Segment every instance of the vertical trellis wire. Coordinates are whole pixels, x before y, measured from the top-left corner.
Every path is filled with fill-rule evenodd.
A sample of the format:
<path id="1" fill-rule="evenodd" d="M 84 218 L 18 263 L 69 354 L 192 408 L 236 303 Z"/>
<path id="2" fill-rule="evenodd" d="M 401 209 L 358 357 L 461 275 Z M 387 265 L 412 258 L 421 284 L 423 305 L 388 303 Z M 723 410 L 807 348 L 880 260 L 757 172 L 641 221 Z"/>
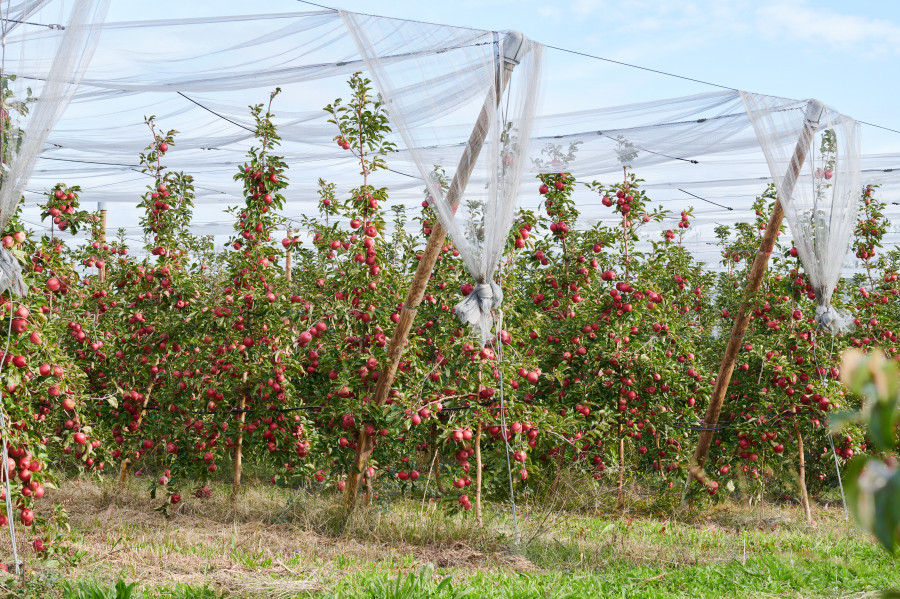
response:
<path id="1" fill-rule="evenodd" d="M 506 414 L 503 369 L 503 352 L 501 335 L 503 324 L 503 310 L 499 309 L 499 319 L 495 319 L 492 312 L 492 323 L 494 327 L 494 345 L 497 358 L 500 388 L 500 412 L 501 434 L 503 435 L 507 466 L 511 505 L 514 529 L 514 545 L 519 546 L 519 537 L 511 461 L 508 429 L 506 425 Z M 501 91 L 502 63 L 499 32 L 493 31 L 494 50 L 495 94 L 499 94 L 496 99 L 498 105 L 502 104 L 500 96 Z M 502 290 L 503 264 L 501 259 L 498 269 L 499 284 Z M 503 130 L 502 123 L 496 123 L 499 132 Z"/>
<path id="2" fill-rule="evenodd" d="M 15 572 L 18 576 L 20 572 L 20 564 L 17 552 L 17 545 L 12 507 L 11 489 L 7 443 L 5 410 L 3 404 L 3 388 L 0 384 L 0 446 L 2 450 L 3 469 L 5 470 L 5 499 L 7 516 L 7 520 L 11 541 Z M 0 358 L 0 370 L 2 370 L 10 346 L 13 315 L 13 301 L 10 293 L 9 314 L 9 325 L 6 343 L 2 358 Z"/>
<path id="3" fill-rule="evenodd" d="M 845 515 L 845 521 L 849 520 L 849 515 L 838 458 L 834 447 L 832 431 L 826 430 L 827 436 L 834 461 Z M 826 379 L 824 369 L 819 362 L 818 353 L 815 347 L 813 353 L 816 364 L 817 370 L 820 374 L 821 380 L 823 385 L 827 391 L 829 384 Z M 833 356 L 835 340 L 832 334 L 832 345 L 829 354 Z"/>
<path id="4" fill-rule="evenodd" d="M 505 411 L 504 377 L 502 368 L 503 358 L 503 353 L 501 335 L 503 320 L 503 313 L 501 309 L 499 320 L 495 320 L 495 343 L 497 358 L 500 388 L 500 409 L 501 431 L 504 441 L 510 491 L 510 497 L 514 529 L 514 545 L 519 546 L 519 537 L 513 479 L 512 474 L 510 456 L 510 449 L 508 431 L 506 424 Z M 502 282 L 502 264 L 500 268 L 501 274 L 501 284 Z"/>
<path id="5" fill-rule="evenodd" d="M 9 471 L 5 412 L 3 401 L 2 385 L 0 385 L 0 444 L 4 469 L 6 474 L 5 479 L 5 499 L 7 520 L 11 541 L 15 574 L 20 574 L 20 564 L 17 552 L 17 545 L 12 507 L 10 475 Z M 6 0 L 5 13 L 0 20 L 0 82 L 6 76 L 5 61 L 6 39 L 9 21 L 10 1 Z M 13 314 L 13 305 L 12 296 L 10 292 L 9 323 L 6 344 L 0 364 L 1 371 L 10 347 Z M 0 122 L 0 157 L 2 157 L 5 150 L 4 145 L 4 137 L 7 133 Z M 2 181 L 2 174 L 0 174 L 0 181 Z"/>
<path id="6" fill-rule="evenodd" d="M 499 309 L 499 319 L 492 316 L 494 331 L 493 343 L 497 359 L 500 389 L 500 417 L 501 431 L 504 441 L 507 466 L 514 531 L 514 545 L 519 546 L 519 537 L 512 470 L 510 455 L 509 437 L 506 422 L 506 413 L 503 368 L 503 345 L 501 336 L 503 328 L 503 310 Z M 501 261 L 498 271 L 499 283 L 502 289 L 503 266 Z"/>

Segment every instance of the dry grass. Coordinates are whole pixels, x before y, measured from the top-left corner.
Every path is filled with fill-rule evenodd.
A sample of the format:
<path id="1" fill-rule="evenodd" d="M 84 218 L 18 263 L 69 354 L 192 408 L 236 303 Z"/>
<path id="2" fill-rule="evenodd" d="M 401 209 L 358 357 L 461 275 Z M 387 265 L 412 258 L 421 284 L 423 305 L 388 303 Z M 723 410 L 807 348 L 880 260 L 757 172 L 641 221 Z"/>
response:
<path id="1" fill-rule="evenodd" d="M 470 514 L 449 513 L 446 507 L 402 498 L 359 509 L 350 523 L 344 527 L 339 496 L 315 495 L 258 484 L 248 486 L 235 504 L 229 500 L 227 486 L 215 487 L 212 499 L 186 498 L 168 519 L 152 509 L 161 500 L 151 501 L 143 485 L 133 481 L 121 488 L 114 483 L 66 482 L 53 499 L 66 505 L 73 531 L 70 547 L 86 556 L 66 577 L 112 580 L 122 577 L 148 588 L 186 584 L 197 586 L 209 585 L 233 597 L 285 597 L 335 588 L 343 580 L 379 571 L 392 577 L 397 572 L 412 572 L 429 563 L 462 576 L 489 572 L 542 574 L 649 566 L 667 569 L 738 562 L 767 551 L 766 544 L 797 545 L 800 552 L 807 538 L 821 539 L 823 552 L 846 541 L 860 542 L 861 533 L 848 528 L 839 509 L 818 507 L 816 527 L 804 524 L 799 509 L 789 506 L 755 505 L 751 508 L 731 503 L 698 511 L 657 512 L 656 518 L 630 516 L 650 509 L 635 494 L 626 513 L 609 509 L 610 495 L 563 478 L 552 495 L 524 500 L 519 506 L 518 528 L 522 544 L 513 546 L 514 533 L 507 506 L 488 506 L 485 527 L 476 526 Z"/>
<path id="2" fill-rule="evenodd" d="M 81 481 L 65 483 L 56 495 L 66 506 L 75 536 L 69 546 L 90 556 L 72 573 L 78 577 L 112 579 L 120 575 L 145 587 L 179 583 L 195 585 L 208 584 L 241 597 L 253 595 L 272 597 L 319 589 L 361 569 L 370 569 L 372 562 L 410 571 L 430 562 L 441 568 L 478 571 L 500 568 L 516 571 L 536 571 L 534 564 L 498 545 L 495 529 L 480 529 L 464 518 L 449 516 L 429 504 L 411 518 L 412 509 L 383 511 L 373 507 L 360 509 L 345 530 L 342 525 L 339 499 L 260 486 L 247 487 L 237 502 L 231 503 L 224 488 L 218 488 L 211 499 L 186 499 L 169 519 L 154 510 L 145 488 L 134 483 L 124 486 Z"/>

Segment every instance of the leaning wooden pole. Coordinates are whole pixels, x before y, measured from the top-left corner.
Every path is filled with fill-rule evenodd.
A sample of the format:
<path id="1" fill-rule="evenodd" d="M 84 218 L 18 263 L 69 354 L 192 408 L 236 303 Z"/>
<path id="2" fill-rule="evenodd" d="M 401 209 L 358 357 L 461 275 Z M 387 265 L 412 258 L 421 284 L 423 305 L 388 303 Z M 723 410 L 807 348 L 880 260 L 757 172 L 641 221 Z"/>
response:
<path id="1" fill-rule="evenodd" d="M 373 400 L 376 406 L 382 406 L 387 399 L 419 306 L 446 237 L 446 230 L 438 221 L 433 228 L 425 249 L 421 256 L 389 345 L 388 362 L 379 376 Z M 524 37 L 516 32 L 511 32 L 504 38 L 501 69 L 495 88 L 488 96 L 479 115 L 446 195 L 446 203 L 455 211 L 482 149 L 494 114 L 524 45 Z M 349 473 L 344 498 L 345 505 L 350 511 L 354 507 L 361 474 L 365 469 L 373 447 L 373 441 L 362 425 L 358 436 L 354 461 Z"/>
<path id="2" fill-rule="evenodd" d="M 758 251 L 752 266 L 746 290 L 729 340 L 718 373 L 696 449 L 689 468 L 690 479 L 703 480 L 702 468 L 710 448 L 738 354 L 750 321 L 749 303 L 759 289 L 784 218 L 782 202 L 789 200 L 815 134 L 819 122 L 825 106 L 817 100 L 811 100 L 807 107 L 804 125 L 792 157 L 787 178 L 789 188 L 782 191 L 789 197 L 777 198 Z"/>

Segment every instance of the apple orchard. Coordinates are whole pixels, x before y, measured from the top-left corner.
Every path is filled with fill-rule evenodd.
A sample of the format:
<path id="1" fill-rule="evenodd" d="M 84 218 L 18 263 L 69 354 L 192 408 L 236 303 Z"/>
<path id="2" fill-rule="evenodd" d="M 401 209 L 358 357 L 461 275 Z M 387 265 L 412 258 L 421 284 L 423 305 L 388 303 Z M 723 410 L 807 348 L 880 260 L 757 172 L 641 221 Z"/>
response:
<path id="1" fill-rule="evenodd" d="M 760 188 L 754 220 L 716 229 L 721 265 L 700 264 L 682 240 L 694 216 L 686 205 L 677 226 L 641 243 L 639 233 L 671 215 L 653 205 L 632 169 L 603 181 L 577 181 L 566 172 L 545 172 L 530 189 L 541 197 L 541 211 L 519 211 L 502 258 L 503 329 L 486 345 L 453 314 L 453 307 L 474 289 L 459 254 L 448 239 L 442 248 L 385 405 L 371 401 L 389 349 L 389 339 L 436 215 L 425 193 L 421 208 L 386 208 L 391 190 L 377 185 L 392 156 L 388 118 L 367 80 L 357 74 L 349 80 L 350 101 L 329 105 L 336 143 L 359 163 L 361 176 L 349 195 L 337 196 L 335 183 L 318 180 L 319 212 L 289 222 L 282 213 L 292 183 L 288 166 L 278 155 L 279 137 L 272 120 L 278 97 L 254 108 L 256 143 L 233 177 L 243 186 L 245 202 L 231 211 L 235 228 L 225 252 L 216 252 L 210 239 L 192 236 L 193 178 L 166 168 L 166 156 L 178 151 L 178 135 L 150 117 L 140 166 L 151 182 L 138 203 L 147 256 L 136 260 L 123 239 L 107 240 L 99 213 L 84 211 L 77 180 L 48 189 L 42 215 L 56 232 L 37 238 L 14 217 L 1 239 L 20 261 L 29 293 L 21 298 L 2 297 L 10 344 L 2 368 L 14 513 L 1 515 L 29 528 L 36 551 L 51 552 L 61 541 L 65 513 L 52 505 L 54 483 L 75 476 L 141 477 L 164 514 L 210 495 L 210 480 L 230 480 L 238 494 L 242 472 L 250 471 L 278 486 L 304 486 L 326 494 L 343 491 L 353 466 L 361 430 L 373 439 L 361 489 L 366 501 L 387 501 L 401 494 L 431 497 L 447 510 L 479 511 L 482 500 L 508 501 L 510 488 L 521 497 L 547 491 L 565 471 L 587 486 L 616 490 L 619 504 L 627 502 L 625 488 L 638 482 L 660 496 L 680 497 L 725 343 L 776 194 Z M 751 317 L 705 469 L 707 479 L 688 488 L 696 501 L 718 501 L 734 493 L 798 501 L 797 472 L 812 495 L 836 487 L 835 454 L 840 464 L 868 450 L 863 430 L 851 427 L 829 440 L 828 412 L 859 405 L 836 381 L 838 355 L 846 347 L 881 347 L 896 354 L 899 251 L 880 247 L 887 225 L 875 187 L 859 190 L 860 216 L 852 245 L 865 270 L 841 281 L 834 302 L 855 315 L 855 331 L 835 336 L 816 330 L 816 298 L 786 234 L 776 246 L 761 291 L 751 299 Z M 617 224 L 582 227 L 572 190 L 587 185 Z M 72 244 L 68 232 L 90 231 L 87 243 Z"/>

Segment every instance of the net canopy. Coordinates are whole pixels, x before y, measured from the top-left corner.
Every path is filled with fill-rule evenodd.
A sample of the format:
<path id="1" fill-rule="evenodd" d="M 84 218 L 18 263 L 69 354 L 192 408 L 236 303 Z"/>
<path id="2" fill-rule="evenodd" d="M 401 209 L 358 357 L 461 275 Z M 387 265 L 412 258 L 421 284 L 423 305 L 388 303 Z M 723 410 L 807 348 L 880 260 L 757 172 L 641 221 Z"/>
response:
<path id="1" fill-rule="evenodd" d="M 24 0 L 16 3 L 8 2 L 0 6 L 2 45 L 0 60 L 0 90 L 3 100 L 0 128 L 0 156 L 2 160 L 0 171 L 0 228 L 5 228 L 17 208 L 24 189 L 51 130 L 71 99 L 95 49 L 101 24 L 108 8 L 108 0 L 85 0 L 52 2 L 48 0 Z M 19 296 L 26 292 L 18 262 L 4 248 L 0 253 L 0 291 L 11 289 Z M 41 24 L 52 18 L 56 23 Z"/>
<path id="2" fill-rule="evenodd" d="M 200 16 L 196 17 L 103 23 L 96 53 L 69 107 L 47 139 L 26 190 L 25 221 L 40 226 L 34 205 L 38 195 L 59 181 L 81 185 L 83 200 L 109 203 L 109 228 L 123 227 L 132 246 L 143 242 L 133 209 L 148 182 L 138 167 L 137 154 L 151 139 L 142 117 L 155 114 L 161 126 L 181 131 L 166 158 L 168 167 L 194 176 L 197 194 L 193 231 L 225 241 L 233 223 L 223 209 L 243 201 L 232 175 L 252 144 L 253 121 L 246 106 L 264 101 L 276 85 L 284 90 L 272 106 L 292 180 L 285 213 L 290 219 L 314 212 L 318 201 L 314 183 L 320 177 L 338 183 L 338 194 L 355 186 L 359 163 L 333 143 L 336 131 L 322 107 L 346 93 L 346 78 L 362 70 L 391 102 L 394 139 L 400 150 L 387 158 L 391 170 L 378 173 L 378 185 L 390 188 L 392 202 L 416 208 L 426 196 L 442 197 L 432 177 L 438 165 L 451 183 L 495 77 L 498 49 L 508 34 L 327 10 L 265 14 Z M 533 112 L 530 132 L 517 131 L 514 170 L 503 181 L 504 194 L 518 187 L 518 206 L 534 210 L 541 200 L 534 177 L 539 172 L 568 171 L 582 183 L 595 179 L 618 180 L 625 165 L 633 168 L 654 200 L 675 213 L 658 228 L 671 229 L 685 205 L 695 205 L 695 224 L 685 238 L 697 258 L 715 267 L 720 257 L 713 235 L 714 227 L 752 217 L 752 202 L 774 178 L 739 90 L 696 93 L 696 87 L 685 87 L 682 98 L 654 99 L 653 79 L 641 79 L 623 67 L 602 65 L 530 43 L 532 48 L 511 77 L 508 119 Z M 886 153 L 861 157 L 864 183 L 882 184 L 883 197 L 900 202 L 900 154 Z M 466 193 L 483 202 L 499 174 L 485 165 L 501 144 L 490 134 L 465 186 Z M 574 197 L 581 213 L 578 227 L 614 219 L 594 193 L 577 186 Z M 571 80 L 557 78 L 562 64 L 570 74 L 607 78 L 615 92 L 603 97 L 582 97 Z M 540 74 L 527 63 L 542 54 L 546 82 L 541 103 L 523 93 Z M 457 214 L 441 216 L 457 245 L 466 238 L 459 225 L 468 209 L 465 197 Z M 14 67 L 29 81 L 41 81 L 42 74 L 28 62 Z M 774 132 L 773 144 L 796 145 L 796 131 Z M 805 103 L 776 97 L 770 101 L 789 107 L 802 118 Z M 31 30 L 33 39 L 53 38 L 60 32 L 46 27 Z M 899 230 L 889 232 L 886 242 L 896 241 Z M 473 262 L 470 266 L 477 281 L 480 268 Z M 843 265 L 854 267 L 852 256 Z"/>
<path id="3" fill-rule="evenodd" d="M 860 189 L 860 128 L 857 122 L 826 107 L 817 101 L 808 102 L 805 106 L 761 95 L 744 93 L 743 98 L 770 169 L 803 266 L 809 277 L 817 298 L 817 321 L 824 327 L 834 331 L 847 330 L 853 319 L 848 315 L 841 314 L 830 304 L 857 220 L 857 212 Z"/>
<path id="4" fill-rule="evenodd" d="M 397 21 L 344 12 L 344 19 L 387 105 L 391 118 L 428 190 L 429 200 L 475 281 L 474 290 L 455 308 L 460 320 L 480 328 L 483 344 L 490 338 L 493 327 L 492 309 L 500 307 L 503 292 L 493 279 L 516 212 L 521 176 L 525 169 L 539 88 L 542 47 L 517 32 L 480 34 L 470 31 L 427 25 L 428 31 L 414 30 Z M 404 43 L 411 58 L 401 61 L 381 60 L 399 40 Z M 468 134 L 464 128 L 442 125 L 449 118 L 474 124 Z M 430 147 L 443 148 L 441 162 L 434 162 Z M 439 54 L 430 50 L 435 42 L 449 49 Z M 468 185 L 474 173 L 483 185 Z"/>

